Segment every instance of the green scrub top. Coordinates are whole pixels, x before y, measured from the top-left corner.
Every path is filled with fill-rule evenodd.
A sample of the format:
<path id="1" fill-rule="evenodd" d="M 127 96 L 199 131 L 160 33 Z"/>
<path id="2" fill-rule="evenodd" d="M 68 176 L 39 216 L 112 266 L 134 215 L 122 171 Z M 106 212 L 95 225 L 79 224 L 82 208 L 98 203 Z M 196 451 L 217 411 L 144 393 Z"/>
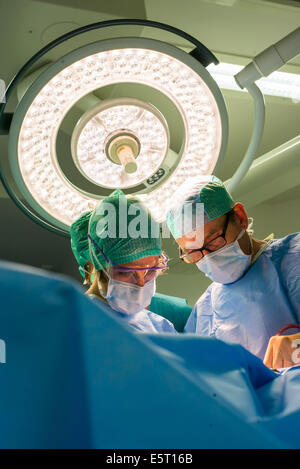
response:
<path id="1" fill-rule="evenodd" d="M 153 297 L 150 305 L 149 310 L 154 313 L 164 317 L 174 324 L 175 329 L 179 332 L 183 332 L 186 322 L 192 311 L 192 307 L 188 304 L 187 300 L 183 298 L 170 296 L 159 293 L 156 293 Z"/>

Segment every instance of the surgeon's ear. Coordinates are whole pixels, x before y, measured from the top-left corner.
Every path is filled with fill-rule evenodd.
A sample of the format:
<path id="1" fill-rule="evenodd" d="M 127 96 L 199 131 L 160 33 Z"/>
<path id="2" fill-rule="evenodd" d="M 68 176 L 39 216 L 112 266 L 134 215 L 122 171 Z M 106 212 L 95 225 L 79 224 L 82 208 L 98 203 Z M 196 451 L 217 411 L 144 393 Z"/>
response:
<path id="1" fill-rule="evenodd" d="M 238 224 L 244 230 L 246 230 L 248 227 L 248 217 L 244 208 L 242 204 L 240 203 L 236 203 L 233 208 L 234 214 L 234 222 Z"/>
<path id="2" fill-rule="evenodd" d="M 92 285 L 91 277 L 93 273 L 94 269 L 94 267 L 91 261 L 88 261 L 85 266 L 85 270 L 86 270 L 85 274 L 85 278 L 86 284 L 91 285 Z"/>

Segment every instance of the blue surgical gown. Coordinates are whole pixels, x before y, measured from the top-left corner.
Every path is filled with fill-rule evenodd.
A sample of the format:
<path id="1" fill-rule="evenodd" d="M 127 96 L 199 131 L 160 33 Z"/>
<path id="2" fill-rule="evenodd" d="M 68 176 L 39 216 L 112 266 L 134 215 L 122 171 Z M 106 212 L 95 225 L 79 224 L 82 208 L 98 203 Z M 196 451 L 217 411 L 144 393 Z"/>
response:
<path id="1" fill-rule="evenodd" d="M 122 318 L 122 320 L 132 327 L 135 331 L 146 333 L 169 333 L 178 334 L 173 324 L 168 320 L 163 317 L 148 310 L 144 309 L 137 313 L 132 314 L 128 314 L 116 311 L 107 304 L 107 308 L 109 308 L 112 314 Z M 101 301 L 97 296 L 93 295 L 88 295 L 96 301 Z"/>
<path id="2" fill-rule="evenodd" d="M 233 283 L 225 285 L 213 282 L 199 299 L 194 307 L 185 327 L 185 332 L 193 332 L 199 334 L 211 336 L 228 342 L 240 344 L 263 360 L 270 337 L 275 336 L 279 329 L 290 323 L 300 323 L 300 232 L 273 241 L 263 252 L 242 278 Z"/>
<path id="3" fill-rule="evenodd" d="M 137 313 L 133 314 L 116 313 L 121 316 L 127 324 L 137 331 L 141 332 L 154 333 L 169 333 L 178 334 L 172 323 L 163 317 L 162 317 L 145 309 Z"/>

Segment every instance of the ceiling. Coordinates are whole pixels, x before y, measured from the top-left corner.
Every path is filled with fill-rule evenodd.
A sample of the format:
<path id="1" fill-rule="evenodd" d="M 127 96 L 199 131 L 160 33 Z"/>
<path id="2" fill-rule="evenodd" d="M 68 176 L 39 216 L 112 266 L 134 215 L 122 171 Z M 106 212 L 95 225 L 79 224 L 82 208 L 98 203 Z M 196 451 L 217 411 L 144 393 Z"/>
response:
<path id="1" fill-rule="evenodd" d="M 167 23 L 183 30 L 194 36 L 210 49 L 220 60 L 244 65 L 255 55 L 299 26 L 300 22 L 300 1 L 251 0 L 109 0 L 0 0 L 0 40 L 6 46 L 0 48 L 1 77 L 7 84 L 26 61 L 43 46 L 57 37 L 73 29 L 93 22 L 119 18 L 144 18 Z M 47 232 L 25 217 L 14 205 L 0 185 L 1 242 L 0 247 L 0 258 L 26 263 L 77 276 L 76 264 L 70 252 L 69 241 Z M 218 176 L 227 180 L 238 166 L 248 145 L 253 123 L 253 104 L 248 94 L 235 91 L 223 91 L 229 117 L 229 145 Z M 262 155 L 283 143 L 299 135 L 300 121 L 300 104 L 289 99 L 266 96 L 266 121 L 264 133 L 257 155 Z M 135 27 L 116 27 L 109 31 L 97 31 L 72 39 L 47 55 L 47 60 L 51 61 L 74 48 L 98 39 L 115 36 L 149 36 L 168 41 L 180 47 L 188 47 L 187 43 L 164 31 Z M 176 248 L 168 241 L 166 245 L 174 258 L 175 272 L 184 274 L 187 268 L 176 261 Z M 300 74 L 300 55 L 283 69 Z M 7 154 L 7 137 L 1 136 L 0 141 L 0 156 Z M 288 201 L 300 195 L 298 188 L 278 199 Z M 16 105 L 16 98 L 8 102 L 8 110 L 13 111 Z"/>

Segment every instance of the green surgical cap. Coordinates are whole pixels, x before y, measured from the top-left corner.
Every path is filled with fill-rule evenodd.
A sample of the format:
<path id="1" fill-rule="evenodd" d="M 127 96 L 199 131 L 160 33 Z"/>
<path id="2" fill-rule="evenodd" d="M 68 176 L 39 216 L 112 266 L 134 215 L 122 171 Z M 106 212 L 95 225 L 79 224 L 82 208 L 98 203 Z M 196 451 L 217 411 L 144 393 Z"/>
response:
<path id="1" fill-rule="evenodd" d="M 84 270 L 87 262 L 90 261 L 89 246 L 88 238 L 87 236 L 90 217 L 92 212 L 85 212 L 72 224 L 70 228 L 71 242 L 71 247 L 74 255 L 79 265 L 79 270 L 83 278 L 85 275 Z"/>
<path id="2" fill-rule="evenodd" d="M 171 207 L 167 213 L 166 218 L 168 226 L 174 238 L 177 239 L 188 233 L 197 229 L 206 223 L 223 215 L 232 209 L 235 203 L 230 194 L 229 194 L 221 180 L 211 174 L 207 176 L 201 176 L 187 180 L 174 194 Z M 200 215 L 202 210 L 202 217 Z"/>
<path id="3" fill-rule="evenodd" d="M 89 226 L 89 234 L 94 242 L 90 242 L 91 252 L 91 257 L 96 270 L 105 269 L 107 265 L 107 259 L 114 264 L 122 264 L 132 262 L 141 258 L 158 255 L 162 253 L 160 230 L 159 223 L 152 219 L 146 208 L 138 199 L 127 196 L 119 189 L 114 191 L 111 195 L 103 199 L 92 213 Z M 101 249 L 105 256 L 105 258 L 96 247 L 94 243 Z"/>

